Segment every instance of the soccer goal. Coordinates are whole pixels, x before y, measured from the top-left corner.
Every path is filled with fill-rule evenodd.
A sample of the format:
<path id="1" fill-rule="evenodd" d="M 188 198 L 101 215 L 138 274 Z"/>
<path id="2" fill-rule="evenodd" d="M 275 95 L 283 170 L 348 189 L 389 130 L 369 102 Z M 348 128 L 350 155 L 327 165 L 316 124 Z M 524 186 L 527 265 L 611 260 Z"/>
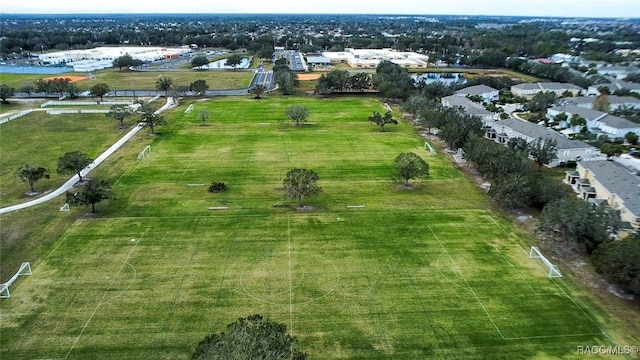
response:
<path id="1" fill-rule="evenodd" d="M 10 295 L 9 287 L 16 281 L 19 276 L 24 275 L 32 275 L 31 267 L 29 262 L 23 262 L 20 267 L 18 271 L 6 282 L 0 285 L 0 298 L 8 298 L 12 295 Z"/>
<path id="2" fill-rule="evenodd" d="M 138 154 L 137 159 L 140 160 L 144 159 L 147 153 L 149 153 L 151 149 L 151 147 L 152 146 L 148 145 Z"/>
<path id="3" fill-rule="evenodd" d="M 541 254 L 540 250 L 536 246 L 532 246 L 530 251 L 529 258 L 532 259 L 541 259 L 544 264 L 549 268 L 549 275 L 547 275 L 551 278 L 557 278 L 562 277 L 562 275 L 559 270 L 557 266 L 551 263 L 546 257 Z"/>
<path id="4" fill-rule="evenodd" d="M 69 203 L 65 203 L 59 210 L 62 212 L 66 212 L 70 211 Z"/>

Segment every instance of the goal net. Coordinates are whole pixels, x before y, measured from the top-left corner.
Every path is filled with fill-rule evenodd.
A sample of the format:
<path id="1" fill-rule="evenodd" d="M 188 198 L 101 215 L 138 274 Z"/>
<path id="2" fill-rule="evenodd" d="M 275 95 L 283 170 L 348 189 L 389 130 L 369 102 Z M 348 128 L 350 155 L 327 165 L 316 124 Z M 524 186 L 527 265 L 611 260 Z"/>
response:
<path id="1" fill-rule="evenodd" d="M 536 246 L 532 246 L 530 251 L 529 258 L 532 259 L 539 259 L 546 265 L 549 270 L 549 272 L 548 276 L 551 278 L 555 278 L 562 277 L 562 275 L 559 270 L 557 266 L 551 263 L 546 257 L 541 254 L 540 250 Z"/>
<path id="2" fill-rule="evenodd" d="M 150 153 L 151 147 L 152 146 L 148 145 L 138 154 L 137 159 L 140 160 L 144 159 L 147 153 L 148 155 L 149 151 Z"/>
<path id="3" fill-rule="evenodd" d="M 18 271 L 6 282 L 0 285 L 0 298 L 9 298 L 10 296 L 9 287 L 16 281 L 19 276 L 24 275 L 32 275 L 31 267 L 29 262 L 23 262 L 20 267 Z"/>
<path id="4" fill-rule="evenodd" d="M 59 210 L 63 212 L 66 212 L 70 211 L 70 208 L 68 203 L 65 203 Z"/>

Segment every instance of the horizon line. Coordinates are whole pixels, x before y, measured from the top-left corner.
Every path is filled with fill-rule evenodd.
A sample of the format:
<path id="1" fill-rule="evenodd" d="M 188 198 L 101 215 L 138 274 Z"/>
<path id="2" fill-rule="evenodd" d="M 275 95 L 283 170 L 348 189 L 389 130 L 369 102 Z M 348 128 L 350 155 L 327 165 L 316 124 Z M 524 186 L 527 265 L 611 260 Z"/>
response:
<path id="1" fill-rule="evenodd" d="M 25 16 L 48 16 L 48 17 L 60 15 L 72 16 L 77 15 L 85 16 L 94 15 L 192 15 L 308 15 L 354 16 L 352 15 L 367 16 L 395 16 L 418 17 L 425 17 L 429 16 L 434 17 L 452 16 L 459 17 L 506 17 L 529 18 L 551 18 L 574 19 L 604 19 L 627 20 L 640 20 L 640 16 L 588 16 L 546 15 L 514 15 L 466 14 L 414 14 L 392 13 L 315 13 L 293 12 L 289 13 L 285 12 L 263 12 L 259 13 L 241 12 L 101 12 L 67 12 L 53 13 L 49 12 L 45 13 L 29 12 L 0 12 L 0 16 L 14 15 Z"/>

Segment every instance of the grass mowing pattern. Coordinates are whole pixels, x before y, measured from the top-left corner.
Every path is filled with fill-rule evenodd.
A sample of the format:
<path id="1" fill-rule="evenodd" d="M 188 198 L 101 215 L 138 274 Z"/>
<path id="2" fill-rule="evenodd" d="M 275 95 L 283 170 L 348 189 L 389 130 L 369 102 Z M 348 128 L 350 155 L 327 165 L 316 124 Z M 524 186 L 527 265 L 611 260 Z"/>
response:
<path id="1" fill-rule="evenodd" d="M 222 331 L 227 324 L 239 317 L 257 312 L 287 325 L 313 359 L 342 358 L 356 359 L 393 358 L 508 359 L 538 357 L 578 358 L 576 345 L 611 343 L 562 279 L 549 279 L 544 265 L 527 258 L 526 239 L 490 210 L 486 198 L 441 156 L 429 156 L 406 123 L 391 127 L 383 133 L 365 119 L 383 105 L 374 99 L 345 99 L 323 100 L 304 98 L 252 100 L 223 98 L 195 105 L 210 111 L 209 126 L 200 126 L 195 114 L 183 114 L 185 104 L 167 116 L 171 125 L 156 140 L 150 155 L 126 168 L 114 184 L 119 199 L 102 208 L 100 217 L 77 221 L 34 267 L 34 274 L 16 284 L 12 298 L 1 302 L 0 354 L 3 358 L 126 359 L 163 358 L 188 358 L 196 344 L 208 333 Z M 309 167 L 319 173 L 324 193 L 308 202 L 318 208 L 309 213 L 271 207 L 275 203 L 284 203 L 276 189 L 287 170 L 294 166 Z M 416 151 L 430 163 L 432 176 L 413 191 L 402 190 L 391 184 L 391 162 L 399 152 Z M 279 123 L 287 106 L 296 103 L 310 107 L 312 126 L 293 127 Z M 206 183 L 216 180 L 229 184 L 229 192 L 209 195 L 204 187 L 186 187 L 190 183 Z M 350 204 L 366 204 L 365 210 L 346 210 Z M 208 210 L 208 206 L 227 206 L 229 210 L 217 212 Z"/>

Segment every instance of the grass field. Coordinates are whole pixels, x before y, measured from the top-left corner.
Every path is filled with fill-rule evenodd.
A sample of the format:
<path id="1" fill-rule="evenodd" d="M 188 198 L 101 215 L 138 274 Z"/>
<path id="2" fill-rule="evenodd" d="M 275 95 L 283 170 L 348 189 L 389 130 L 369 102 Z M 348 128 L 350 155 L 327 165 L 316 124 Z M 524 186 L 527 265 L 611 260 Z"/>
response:
<path id="1" fill-rule="evenodd" d="M 156 81 L 159 76 L 171 77 L 176 85 L 188 85 L 194 81 L 202 79 L 206 81 L 210 90 L 221 90 L 245 88 L 249 86 L 253 75 L 253 71 L 197 71 L 193 70 L 157 71 L 149 71 L 141 72 L 125 71 L 125 72 L 115 69 L 108 69 L 97 71 L 92 73 L 95 77 L 94 79 L 75 82 L 76 86 L 82 91 L 85 91 L 95 84 L 100 83 L 106 83 L 113 90 L 130 90 L 134 88 L 137 90 L 154 90 Z M 0 74 L 0 83 L 19 89 L 23 85 L 34 84 L 37 80 L 52 77 L 64 78 L 78 75 L 78 73 L 69 73 L 52 76 L 53 75 L 13 74 Z"/>
<path id="2" fill-rule="evenodd" d="M 141 162 L 134 159 L 139 144 L 131 144 L 96 173 L 112 182 L 118 199 L 98 205 L 99 216 L 82 216 L 88 209 L 76 209 L 59 217 L 79 217 L 33 264 L 34 274 L 23 278 L 12 288 L 12 298 L 0 301 L 0 357 L 8 359 L 186 359 L 204 335 L 221 331 L 237 317 L 258 313 L 286 324 L 312 359 L 414 359 L 437 358 L 474 359 L 578 358 L 577 345 L 636 345 L 638 334 L 620 334 L 614 322 L 568 279 L 549 279 L 544 264 L 527 258 L 529 239 L 496 213 L 485 196 L 441 155 L 430 156 L 409 125 L 403 122 L 381 133 L 365 119 L 374 111 L 382 111 L 382 102 L 368 98 L 317 99 L 300 97 L 271 97 L 261 100 L 222 98 L 194 103 L 195 111 L 185 115 L 186 102 L 166 116 L 169 123 L 153 141 L 151 153 Z M 304 212 L 272 205 L 288 204 L 277 190 L 287 169 L 305 166 L 318 172 L 324 193 L 308 202 L 317 209 Z M 424 157 L 431 166 L 431 176 L 409 191 L 390 183 L 392 160 L 399 152 L 413 151 Z M 285 121 L 284 110 L 293 103 L 310 107 L 309 125 L 294 128 Z M 208 194 L 205 186 L 214 180 L 228 183 L 228 193 Z M 208 126 L 200 126 L 196 115 L 201 108 L 209 111 Z M 366 205 L 364 209 L 348 209 L 347 205 Z M 229 209 L 211 211 L 215 205 Z"/>
<path id="3" fill-rule="evenodd" d="M 71 114 L 49 115 L 44 112 L 37 111 L 0 126 L 0 141 L 2 150 L 0 154 L 0 203 L 2 207 L 26 201 L 32 198 L 24 194 L 29 191 L 28 183 L 21 180 L 15 175 L 16 170 L 26 164 L 45 167 L 50 171 L 50 179 L 42 179 L 35 183 L 36 190 L 42 193 L 52 190 L 66 181 L 72 175 L 58 175 L 56 170 L 59 157 L 70 151 L 81 151 L 94 158 L 107 148 L 123 135 L 124 131 L 118 131 L 119 122 L 107 119 L 104 114 Z M 127 119 L 130 126 L 134 123 L 134 119 Z M 26 147 L 25 144 L 34 144 Z"/>

